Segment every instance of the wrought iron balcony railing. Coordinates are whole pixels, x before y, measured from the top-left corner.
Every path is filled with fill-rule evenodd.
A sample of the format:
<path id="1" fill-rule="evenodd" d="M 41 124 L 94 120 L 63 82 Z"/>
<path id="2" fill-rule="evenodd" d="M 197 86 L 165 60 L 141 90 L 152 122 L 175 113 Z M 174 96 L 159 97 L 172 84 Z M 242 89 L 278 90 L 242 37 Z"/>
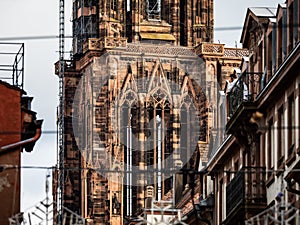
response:
<path id="1" fill-rule="evenodd" d="M 266 204 L 266 188 L 264 180 L 265 174 L 265 168 L 261 167 L 245 167 L 239 171 L 226 187 L 226 214 L 227 216 L 233 212 L 238 210 L 243 207 L 249 206 L 258 207 Z"/>
<path id="2" fill-rule="evenodd" d="M 257 72 L 243 72 L 239 77 L 235 82 L 235 83 L 231 89 L 227 94 L 228 102 L 228 117 L 232 117 L 240 105 L 244 102 L 251 102 L 255 101 L 256 97 L 262 89 L 264 85 L 262 84 L 263 80 L 262 81 L 263 73 Z"/>

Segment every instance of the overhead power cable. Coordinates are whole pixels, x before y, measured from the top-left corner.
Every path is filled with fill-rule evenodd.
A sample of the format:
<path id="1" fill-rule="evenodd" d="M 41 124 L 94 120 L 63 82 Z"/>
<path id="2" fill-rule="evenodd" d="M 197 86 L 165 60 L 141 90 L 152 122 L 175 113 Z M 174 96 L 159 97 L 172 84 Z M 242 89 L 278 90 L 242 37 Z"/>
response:
<path id="1" fill-rule="evenodd" d="M 36 36 L 21 36 L 17 37 L 19 36 L 11 37 L 0 37 L 0 41 L 4 41 L 21 40 L 35 40 L 52 39 L 57 39 L 60 37 L 56 35 L 44 35 L 38 36 L 38 35 Z M 72 35 L 66 35 L 65 38 L 72 38 Z"/>
<path id="2" fill-rule="evenodd" d="M 259 130 L 282 130 L 299 129 L 299 126 L 282 126 L 284 127 L 272 126 L 273 127 L 263 126 L 265 127 L 260 127 Z M 22 134 L 19 131 L 0 131 L 0 135 L 13 135 Z M 55 134 L 59 131 L 55 130 L 44 130 L 43 129 L 42 134 Z M 218 127 L 214 128 L 211 128 L 212 131 L 224 130 L 226 128 L 224 127 Z M 172 130 L 172 128 L 168 129 L 167 127 L 166 131 Z M 153 130 L 153 128 L 148 128 L 149 130 Z M 144 129 L 146 130 L 145 127 Z M 100 133 L 102 132 L 97 132 Z"/>
<path id="3" fill-rule="evenodd" d="M 157 172 L 182 174 L 202 174 L 216 172 L 222 172 L 230 174 L 243 173 L 249 174 L 254 173 L 271 173 L 294 172 L 300 172 L 300 169 L 293 169 L 289 170 L 285 169 L 267 169 L 260 167 L 253 168 L 249 167 L 246 167 L 243 169 L 235 171 L 233 170 L 226 170 L 222 169 L 216 170 L 206 170 L 200 171 L 192 169 L 166 169 L 168 168 L 160 169 L 153 169 L 145 171 L 128 171 L 124 170 L 122 171 L 118 170 L 102 169 L 94 167 L 85 167 L 87 168 L 79 167 L 66 167 L 62 170 L 68 171 L 75 171 L 94 170 L 95 172 L 106 173 L 125 173 L 123 174 L 131 173 L 135 174 L 140 173 L 153 173 Z M 56 166 L 23 166 L 3 164 L 0 164 L 0 173 L 4 171 L 4 170 L 17 169 L 25 169 L 46 170 L 61 170 L 61 169 Z"/>
<path id="4" fill-rule="evenodd" d="M 60 37 L 57 35 L 34 35 L 30 36 L 20 36 L 4 37 L 0 37 L 0 41 L 4 41 L 21 40 L 35 40 L 52 39 L 57 39 Z M 244 28 L 241 26 L 230 26 L 226 27 L 216 27 L 215 26 L 214 31 L 230 31 L 241 30 Z M 73 36 L 71 35 L 65 35 L 64 38 L 73 38 Z M 299 27 L 299 24 L 293 24 L 293 27 Z M 285 25 L 288 27 L 289 27 L 289 25 Z M 281 26 L 282 28 L 282 25 Z"/>

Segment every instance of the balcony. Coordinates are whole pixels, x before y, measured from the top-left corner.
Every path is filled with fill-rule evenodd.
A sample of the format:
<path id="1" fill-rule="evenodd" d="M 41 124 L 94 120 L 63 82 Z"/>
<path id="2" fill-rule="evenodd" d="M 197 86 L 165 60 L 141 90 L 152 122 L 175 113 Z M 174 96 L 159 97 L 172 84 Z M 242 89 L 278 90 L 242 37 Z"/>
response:
<path id="1" fill-rule="evenodd" d="M 255 214 L 265 207 L 267 203 L 266 195 L 266 191 L 264 179 L 265 175 L 265 168 L 261 167 L 245 167 L 238 172 L 235 176 L 229 183 L 226 188 L 226 220 L 228 224 L 233 222 L 232 219 L 237 219 L 238 215 Z"/>
<path id="2" fill-rule="evenodd" d="M 126 48 L 127 46 L 127 38 L 115 37 L 105 37 L 103 38 L 89 38 L 88 41 L 85 42 L 83 46 L 83 51 L 84 53 L 88 51 L 89 50 L 94 51 L 92 50 L 96 50 L 100 51 L 104 49 L 122 48 Z"/>
<path id="3" fill-rule="evenodd" d="M 65 74 L 67 72 L 76 71 L 76 66 L 75 61 L 71 60 L 63 60 L 64 70 Z M 60 69 L 60 61 L 57 61 L 55 64 L 55 70 L 54 70 L 56 75 L 59 75 Z"/>
<path id="4" fill-rule="evenodd" d="M 244 102 L 252 102 L 254 101 L 261 90 L 263 85 L 262 84 L 262 77 L 263 73 L 251 73 L 245 72 L 247 73 L 242 73 L 231 90 L 228 94 L 228 108 L 229 110 L 228 115 L 231 117 L 236 112 L 240 105 Z"/>
<path id="5" fill-rule="evenodd" d="M 240 75 L 235 83 L 231 89 L 227 94 L 227 115 L 228 119 L 229 119 L 227 123 L 226 128 L 227 133 L 234 133 L 236 126 L 242 122 L 248 121 L 252 114 L 252 113 L 256 111 L 256 106 L 255 102 L 256 98 L 264 86 L 263 73 L 257 72 L 245 72 Z"/>
<path id="6" fill-rule="evenodd" d="M 222 56 L 226 59 L 227 58 L 235 58 L 239 59 L 243 57 L 248 57 L 249 55 L 249 51 L 246 49 L 230 48 L 224 48 L 224 56 Z"/>
<path id="7" fill-rule="evenodd" d="M 224 59 L 236 59 L 240 60 L 243 57 L 249 56 L 249 52 L 247 49 L 235 48 L 226 48 L 225 49 L 224 44 L 210 43 L 202 43 L 195 47 L 195 53 L 198 55 L 212 55 L 221 57 Z"/>
<path id="8" fill-rule="evenodd" d="M 200 43 L 195 49 L 195 53 L 198 55 L 202 54 L 209 55 L 216 55 L 223 56 L 224 54 L 224 44 L 208 43 Z"/>

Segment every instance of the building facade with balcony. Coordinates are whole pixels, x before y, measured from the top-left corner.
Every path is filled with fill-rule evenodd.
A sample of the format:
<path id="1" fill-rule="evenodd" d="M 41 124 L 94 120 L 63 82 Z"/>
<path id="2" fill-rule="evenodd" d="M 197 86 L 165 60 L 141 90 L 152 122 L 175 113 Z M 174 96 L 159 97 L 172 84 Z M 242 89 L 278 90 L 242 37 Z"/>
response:
<path id="1" fill-rule="evenodd" d="M 299 25 L 300 20 L 299 9 L 299 0 L 289 0 L 283 4 L 279 4 L 277 8 L 249 8 L 245 20 L 241 40 L 243 47 L 249 49 L 249 57 L 244 58 L 239 68 L 240 72 L 236 81 L 230 92 L 219 103 L 222 107 L 226 101 L 226 110 L 219 114 L 218 118 L 226 118 L 225 134 L 221 132 L 221 142 L 217 147 L 211 148 L 210 157 L 206 170 L 213 183 L 213 188 L 210 189 L 215 198 L 214 219 L 214 224 L 252 224 L 264 221 L 264 225 L 288 219 L 290 224 L 298 224 L 299 214 L 299 120 L 299 89 L 300 85 L 299 58 L 299 42 L 300 38 Z M 293 209 L 293 217 L 288 209 Z M 279 211 L 275 211 L 277 206 L 281 207 Z"/>

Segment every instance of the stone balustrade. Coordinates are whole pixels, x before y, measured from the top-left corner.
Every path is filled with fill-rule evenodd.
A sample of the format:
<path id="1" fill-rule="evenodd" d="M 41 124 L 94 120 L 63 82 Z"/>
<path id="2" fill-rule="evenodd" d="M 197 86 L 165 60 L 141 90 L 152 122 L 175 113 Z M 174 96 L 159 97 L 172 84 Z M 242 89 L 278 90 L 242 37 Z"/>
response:
<path id="1" fill-rule="evenodd" d="M 84 53 L 88 51 L 89 49 L 90 51 L 97 50 L 109 49 L 118 48 L 126 48 L 127 46 L 127 38 L 123 38 L 119 37 L 115 38 L 116 37 L 107 37 L 103 38 L 89 38 L 87 42 L 84 43 L 83 47 L 83 51 Z"/>

